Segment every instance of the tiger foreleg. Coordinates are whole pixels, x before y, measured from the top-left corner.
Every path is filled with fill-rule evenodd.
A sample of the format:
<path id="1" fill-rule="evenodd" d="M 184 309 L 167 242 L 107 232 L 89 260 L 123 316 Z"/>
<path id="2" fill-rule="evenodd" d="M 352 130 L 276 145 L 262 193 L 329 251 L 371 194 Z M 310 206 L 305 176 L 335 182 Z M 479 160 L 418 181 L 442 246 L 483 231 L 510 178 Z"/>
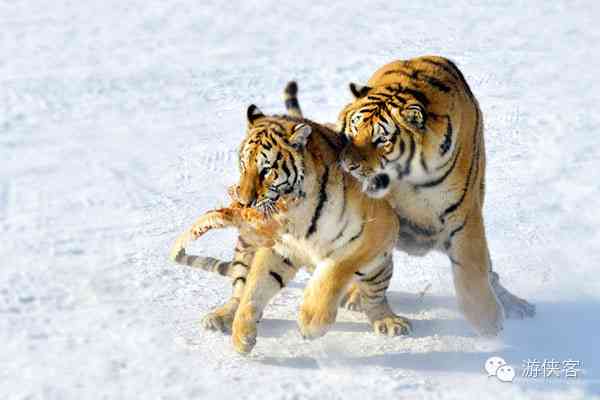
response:
<path id="1" fill-rule="evenodd" d="M 354 266 L 347 262 L 336 262 L 332 260 L 326 260 L 317 265 L 316 269 L 304 292 L 303 300 L 298 318 L 298 322 L 301 333 L 304 338 L 311 339 L 317 338 L 324 335 L 335 322 L 337 315 L 338 306 L 341 302 L 342 295 L 346 289 L 350 287 L 355 271 Z"/>
<path id="2" fill-rule="evenodd" d="M 232 340 L 235 350 L 243 354 L 248 353 L 255 347 L 257 335 L 257 325 L 262 317 L 263 311 L 272 298 L 276 294 L 295 276 L 297 269 L 290 261 L 278 255 L 270 248 L 259 248 L 255 255 L 247 278 L 246 285 L 233 321 L 232 330 Z"/>

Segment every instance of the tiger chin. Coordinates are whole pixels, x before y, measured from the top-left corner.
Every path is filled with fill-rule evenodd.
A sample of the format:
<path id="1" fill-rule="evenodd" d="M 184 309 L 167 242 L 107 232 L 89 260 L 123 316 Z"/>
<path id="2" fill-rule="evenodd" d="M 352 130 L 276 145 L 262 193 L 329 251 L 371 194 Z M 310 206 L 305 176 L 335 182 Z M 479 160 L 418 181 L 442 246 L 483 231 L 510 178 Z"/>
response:
<path id="1" fill-rule="evenodd" d="M 478 103 L 462 73 L 453 62 L 442 57 L 427 56 L 396 61 L 385 65 L 376 71 L 365 86 L 350 83 L 350 90 L 356 99 L 340 112 L 336 130 L 349 141 L 341 156 L 342 167 L 362 183 L 362 189 L 369 197 L 384 198 L 393 207 L 401 225 L 396 248 L 417 255 L 423 255 L 433 250 L 440 251 L 447 255 L 452 266 L 455 289 L 459 305 L 468 321 L 480 334 L 495 335 L 501 330 L 504 317 L 521 318 L 534 316 L 535 306 L 507 291 L 499 282 L 498 276 L 492 269 L 486 238 L 482 214 L 485 186 L 485 154 L 482 116 Z"/>

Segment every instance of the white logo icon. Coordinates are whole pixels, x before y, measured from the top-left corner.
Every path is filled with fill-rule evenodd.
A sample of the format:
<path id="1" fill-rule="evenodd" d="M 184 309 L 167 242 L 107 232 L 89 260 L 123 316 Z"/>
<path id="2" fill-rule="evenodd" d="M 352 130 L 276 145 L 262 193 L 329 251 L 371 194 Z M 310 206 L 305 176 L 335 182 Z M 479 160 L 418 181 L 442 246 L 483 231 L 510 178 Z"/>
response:
<path id="1" fill-rule="evenodd" d="M 504 365 L 497 369 L 496 374 L 497 377 L 500 381 L 505 382 L 512 382 L 515 376 L 515 372 L 512 366 L 508 365 Z"/>
<path id="2" fill-rule="evenodd" d="M 485 362 L 484 367 L 487 373 L 488 373 L 488 377 L 492 376 L 496 376 L 497 372 L 499 368 L 506 365 L 507 364 L 503 358 L 499 357 L 491 357 Z"/>

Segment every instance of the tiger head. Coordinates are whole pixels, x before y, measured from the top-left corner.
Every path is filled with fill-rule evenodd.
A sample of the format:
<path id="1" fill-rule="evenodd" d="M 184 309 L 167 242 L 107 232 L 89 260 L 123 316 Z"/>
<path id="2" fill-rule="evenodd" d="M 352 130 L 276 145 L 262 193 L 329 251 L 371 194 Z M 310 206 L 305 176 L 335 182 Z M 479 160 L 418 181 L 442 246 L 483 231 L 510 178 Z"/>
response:
<path id="1" fill-rule="evenodd" d="M 242 143 L 239 152 L 239 162 L 240 178 L 239 183 L 235 191 L 237 199 L 242 205 L 253 207 L 265 214 L 269 215 L 275 211 L 275 203 L 283 196 L 300 197 L 303 193 L 302 189 L 305 172 L 305 168 L 303 155 L 309 137 L 312 132 L 311 126 L 296 119 L 287 117 L 265 116 L 255 105 L 251 105 L 247 111 L 248 124 L 246 137 Z"/>
<path id="2" fill-rule="evenodd" d="M 349 172 L 362 183 L 363 189 L 370 197 L 382 198 L 388 193 L 393 180 L 403 180 L 413 183 L 425 179 L 428 173 L 428 162 L 438 163 L 442 150 L 446 151 L 445 146 L 449 146 L 445 131 L 451 128 L 449 117 L 427 112 L 431 105 L 429 99 L 421 92 L 395 84 L 373 88 L 350 84 L 350 88 L 355 97 L 355 101 L 346 106 L 341 112 L 338 119 L 337 130 L 349 140 L 340 157 L 342 168 Z"/>

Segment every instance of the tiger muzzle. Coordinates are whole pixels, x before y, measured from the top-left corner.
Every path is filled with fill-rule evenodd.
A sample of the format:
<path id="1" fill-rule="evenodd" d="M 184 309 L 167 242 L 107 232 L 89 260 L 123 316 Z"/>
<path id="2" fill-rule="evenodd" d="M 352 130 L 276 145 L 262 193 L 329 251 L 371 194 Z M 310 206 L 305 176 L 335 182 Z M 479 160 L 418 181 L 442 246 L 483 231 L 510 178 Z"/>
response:
<path id="1" fill-rule="evenodd" d="M 390 177 L 386 174 L 377 174 L 372 180 L 371 184 L 372 184 L 374 189 L 376 190 L 380 190 L 385 189 L 389 186 L 390 182 Z"/>

